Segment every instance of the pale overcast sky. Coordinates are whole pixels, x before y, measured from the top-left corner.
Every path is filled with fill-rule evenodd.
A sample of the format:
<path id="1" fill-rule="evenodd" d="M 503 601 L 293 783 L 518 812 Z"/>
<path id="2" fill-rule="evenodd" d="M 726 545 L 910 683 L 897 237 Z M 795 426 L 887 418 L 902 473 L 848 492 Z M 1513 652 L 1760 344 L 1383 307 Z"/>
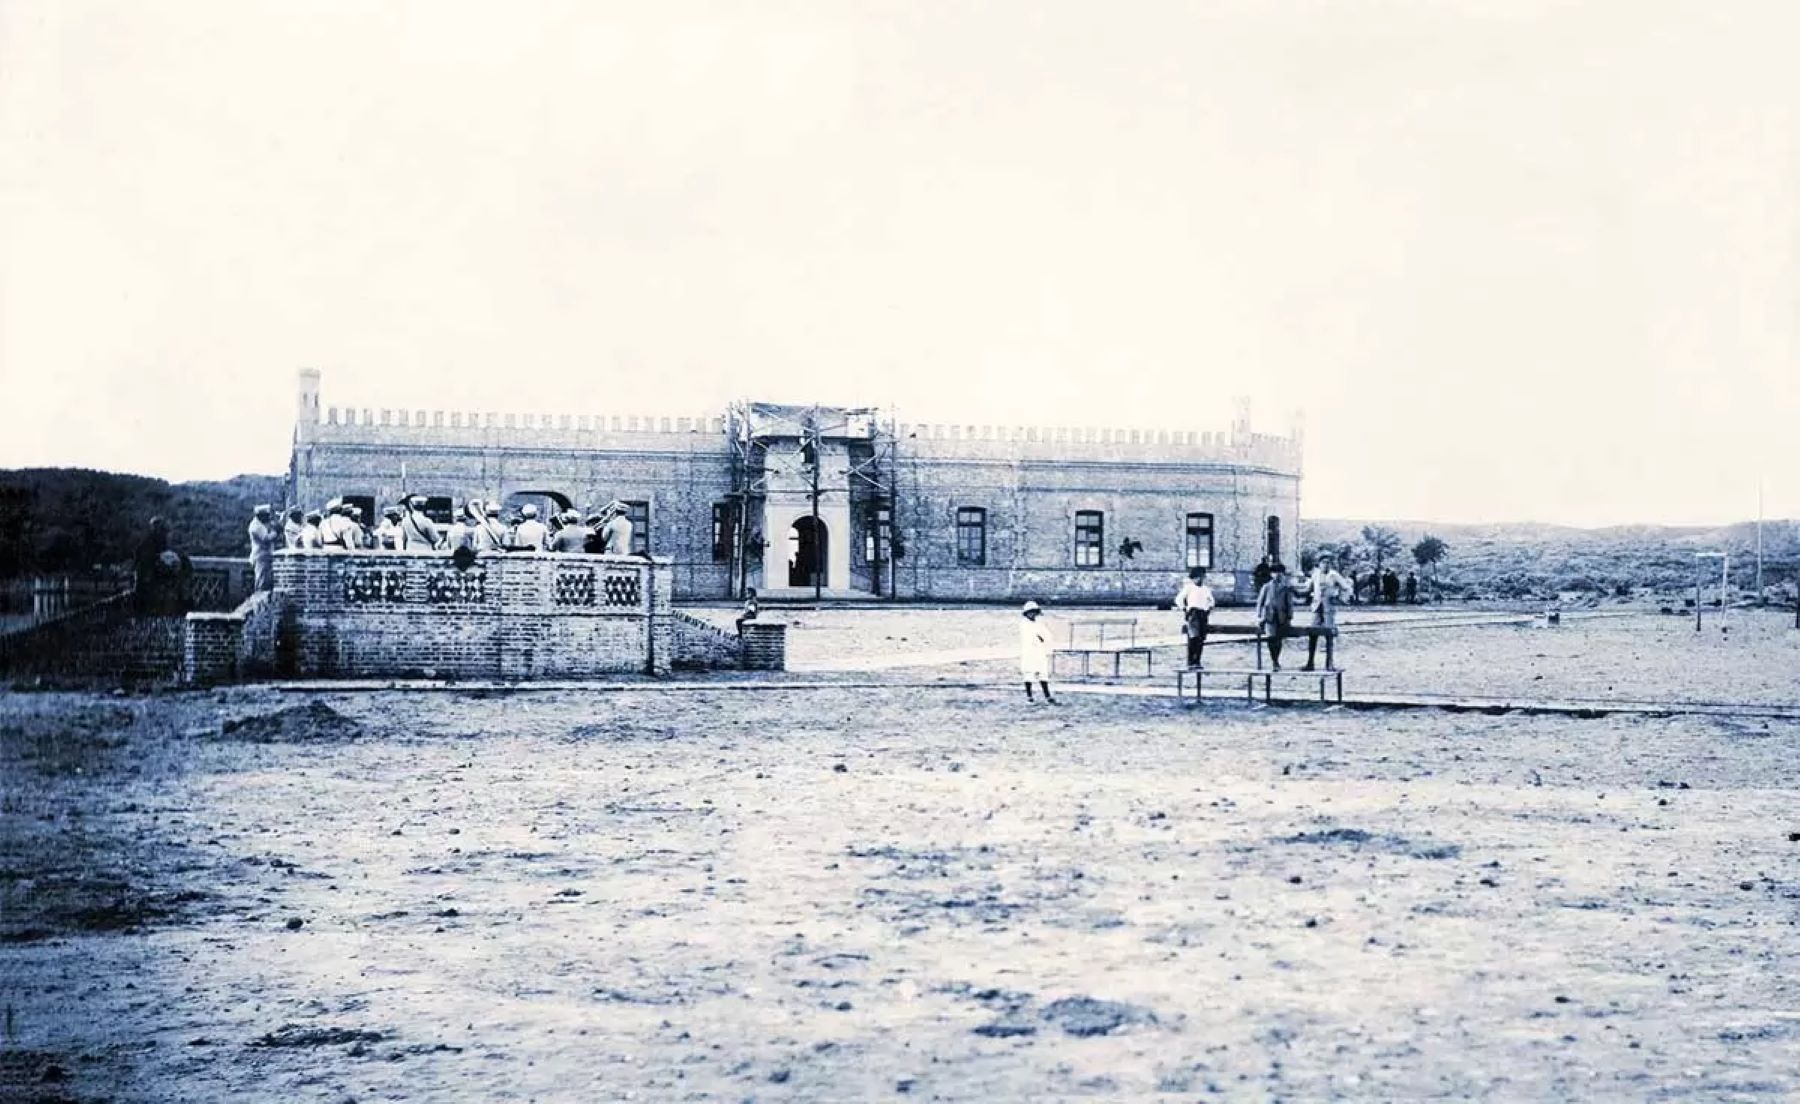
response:
<path id="1" fill-rule="evenodd" d="M 321 368 L 327 405 L 567 412 L 716 413 L 730 397 L 896 406 L 906 420 L 1224 429 L 1239 393 L 1271 432 L 1306 410 L 1306 514 L 1451 520 L 1708 522 L 1754 516 L 1760 468 L 1770 517 L 1800 512 L 1800 3 L 1504 0 L 1226 0 L 1210 3 L 547 3 L 0 0 L 0 466 L 81 465 L 188 478 L 285 470 L 297 367 Z"/>

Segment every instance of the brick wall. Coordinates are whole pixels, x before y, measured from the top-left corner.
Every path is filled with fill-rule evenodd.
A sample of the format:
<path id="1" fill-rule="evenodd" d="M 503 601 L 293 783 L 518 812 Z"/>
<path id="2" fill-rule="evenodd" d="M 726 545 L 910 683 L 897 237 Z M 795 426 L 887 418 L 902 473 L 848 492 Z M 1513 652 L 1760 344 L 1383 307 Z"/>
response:
<path id="1" fill-rule="evenodd" d="M 183 667 L 184 619 L 180 616 L 140 616 L 135 613 L 129 593 L 96 603 L 34 628 L 0 637 L 0 669 L 12 676 L 49 676 L 102 679 L 109 682 L 132 681 L 160 682 L 179 678 Z"/>
<path id="2" fill-rule="evenodd" d="M 675 611 L 671 619 L 674 640 L 671 666 L 681 669 L 730 669 L 741 666 L 740 639 L 733 633 L 716 627 L 690 615 Z"/>
<path id="3" fill-rule="evenodd" d="M 584 677 L 623 672 L 666 673 L 675 655 L 670 564 L 636 558 L 518 553 L 480 557 L 472 568 L 461 572 L 441 552 L 283 552 L 276 555 L 276 591 L 280 629 L 277 648 L 292 672 L 303 677 L 442 677 L 517 680 Z"/>
<path id="4" fill-rule="evenodd" d="M 1246 578 L 1264 551 L 1266 518 L 1279 517 L 1283 558 L 1297 562 L 1302 454 L 1300 437 L 1252 433 L 1242 410 L 1229 433 L 1088 428 L 907 425 L 895 427 L 895 460 L 876 475 L 899 483 L 893 522 L 906 553 L 891 565 L 870 565 L 865 554 L 868 512 L 877 487 L 862 480 L 839 480 L 823 501 L 833 512 L 831 585 L 878 591 L 905 599 L 1151 601 L 1170 597 L 1185 566 L 1185 526 L 1189 512 L 1213 515 L 1215 588 L 1230 601 L 1234 573 Z M 385 504 L 408 492 L 463 499 L 552 490 L 587 508 L 614 498 L 649 502 L 651 554 L 668 558 L 673 592 L 681 600 L 731 595 L 730 564 L 713 561 L 712 507 L 726 501 L 732 484 L 732 452 L 721 418 L 608 415 L 535 415 L 320 408 L 317 375 L 304 377 L 292 469 L 293 493 L 309 507 L 344 494 L 366 494 Z M 960 563 L 956 553 L 956 509 L 971 506 L 987 510 L 987 562 Z M 1098 568 L 1074 565 L 1075 512 L 1096 509 L 1104 515 L 1103 564 Z M 872 440 L 832 441 L 830 471 L 875 458 Z M 786 533 L 768 532 L 770 563 L 783 560 Z M 1143 545 L 1128 561 L 1117 552 L 1125 537 Z M 785 586 L 787 577 L 764 579 L 754 570 L 751 585 Z M 758 501 L 747 528 L 765 528 Z"/>

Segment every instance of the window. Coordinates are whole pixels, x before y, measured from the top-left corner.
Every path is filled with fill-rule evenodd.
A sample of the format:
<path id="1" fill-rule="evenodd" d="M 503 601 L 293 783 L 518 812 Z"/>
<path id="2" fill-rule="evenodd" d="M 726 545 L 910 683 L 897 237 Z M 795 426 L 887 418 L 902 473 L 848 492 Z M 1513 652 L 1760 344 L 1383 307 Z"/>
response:
<path id="1" fill-rule="evenodd" d="M 1103 514 L 1099 511 L 1077 511 L 1075 515 L 1075 533 L 1074 564 L 1079 567 L 1099 567 L 1103 565 Z"/>
<path id="2" fill-rule="evenodd" d="M 737 527 L 737 505 L 729 502 L 714 503 L 712 510 L 712 558 L 714 563 L 726 563 L 732 561 Z"/>
<path id="3" fill-rule="evenodd" d="M 886 562 L 891 540 L 891 508 L 884 502 L 875 502 L 868 505 L 864 533 L 864 562 L 875 566 Z"/>
<path id="4" fill-rule="evenodd" d="M 956 516 L 956 547 L 958 563 L 964 565 L 985 566 L 986 509 L 982 508 L 958 508 Z"/>
<path id="5" fill-rule="evenodd" d="M 649 514 L 648 503 L 643 501 L 625 501 L 626 515 L 632 526 L 631 554 L 648 555 L 650 547 L 649 534 Z"/>
<path id="6" fill-rule="evenodd" d="M 341 501 L 347 506 L 355 506 L 360 512 L 358 519 L 364 526 L 372 528 L 380 522 L 380 516 L 376 511 L 376 501 L 374 497 L 369 495 L 343 495 Z"/>
<path id="7" fill-rule="evenodd" d="M 1213 564 L 1213 515 L 1206 513 L 1190 513 L 1186 515 L 1185 536 L 1185 564 L 1187 568 L 1211 568 Z"/>
<path id="8" fill-rule="evenodd" d="M 1281 542 L 1280 519 L 1277 515 L 1269 515 L 1266 520 L 1266 554 L 1273 559 L 1279 559 Z"/>
<path id="9" fill-rule="evenodd" d="M 439 525 L 448 525 L 452 523 L 454 516 L 453 500 L 447 496 L 426 496 L 423 512 L 430 520 Z"/>

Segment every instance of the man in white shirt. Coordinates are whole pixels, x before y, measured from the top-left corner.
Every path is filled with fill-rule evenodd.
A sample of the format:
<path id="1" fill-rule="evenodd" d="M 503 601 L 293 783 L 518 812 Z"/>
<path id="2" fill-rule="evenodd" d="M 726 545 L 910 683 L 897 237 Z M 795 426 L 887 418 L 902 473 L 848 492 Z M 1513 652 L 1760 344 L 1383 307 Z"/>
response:
<path id="1" fill-rule="evenodd" d="M 608 516 L 601 529 L 600 534 L 604 544 L 604 553 L 608 555 L 624 556 L 631 554 L 633 525 L 627 514 L 627 508 L 623 502 L 615 500 L 605 509 Z"/>
<path id="2" fill-rule="evenodd" d="M 1329 554 L 1321 556 L 1302 587 L 1309 600 L 1311 611 L 1311 624 L 1312 628 L 1336 630 L 1335 612 L 1338 600 L 1352 594 L 1352 584 L 1335 570 L 1335 558 Z M 1309 638 L 1309 658 L 1302 670 L 1314 671 L 1318 637 L 1312 634 Z"/>
<path id="3" fill-rule="evenodd" d="M 546 549 L 548 541 L 548 529 L 538 518 L 538 508 L 532 504 L 526 504 L 521 509 L 522 519 L 513 534 L 513 546 L 532 551 L 542 551 Z"/>
<path id="4" fill-rule="evenodd" d="M 424 496 L 413 496 L 407 503 L 399 528 L 397 549 L 430 550 L 437 548 L 441 539 L 435 524 L 425 512 L 426 502 Z"/>
<path id="5" fill-rule="evenodd" d="M 478 552 L 499 552 L 505 550 L 505 528 L 501 520 L 499 502 L 487 502 L 474 522 L 473 547 Z"/>
<path id="6" fill-rule="evenodd" d="M 1182 613 L 1184 632 L 1187 642 L 1187 663 L 1190 668 L 1199 668 L 1202 664 L 1203 649 L 1208 630 L 1210 612 L 1216 607 L 1216 599 L 1210 587 L 1205 584 L 1205 568 L 1196 567 L 1191 570 L 1188 577 L 1184 579 L 1175 599 L 1175 608 Z"/>

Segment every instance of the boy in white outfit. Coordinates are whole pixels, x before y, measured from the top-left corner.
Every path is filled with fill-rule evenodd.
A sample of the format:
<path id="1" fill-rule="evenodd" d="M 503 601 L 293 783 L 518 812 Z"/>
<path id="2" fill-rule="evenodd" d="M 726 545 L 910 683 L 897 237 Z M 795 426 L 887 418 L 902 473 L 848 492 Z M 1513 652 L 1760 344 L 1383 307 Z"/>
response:
<path id="1" fill-rule="evenodd" d="M 1040 606 L 1034 601 L 1028 601 L 1023 605 L 1020 627 L 1021 652 L 1020 667 L 1028 700 L 1035 700 L 1032 683 L 1037 680 L 1048 703 L 1057 704 L 1048 684 L 1052 659 L 1049 627 L 1042 618 Z"/>

